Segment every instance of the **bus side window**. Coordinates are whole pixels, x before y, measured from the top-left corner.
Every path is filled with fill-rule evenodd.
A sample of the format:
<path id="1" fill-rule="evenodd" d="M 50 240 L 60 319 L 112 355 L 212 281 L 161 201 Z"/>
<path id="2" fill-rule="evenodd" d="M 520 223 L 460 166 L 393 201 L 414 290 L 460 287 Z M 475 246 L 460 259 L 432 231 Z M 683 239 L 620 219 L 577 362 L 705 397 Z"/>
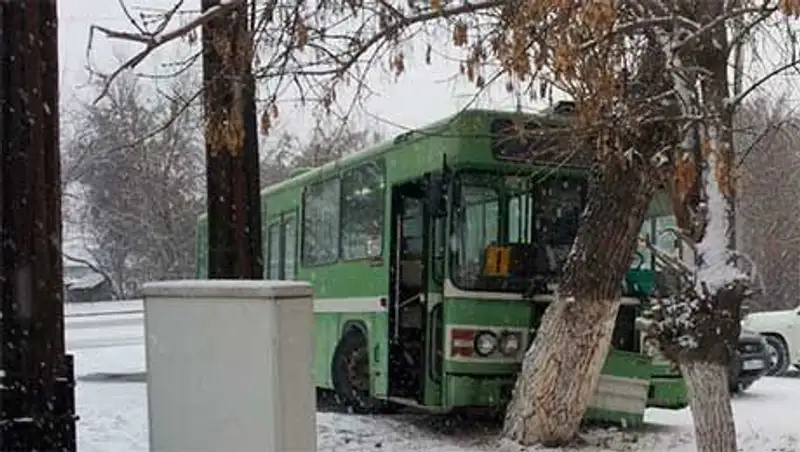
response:
<path id="1" fill-rule="evenodd" d="M 280 221 L 275 222 L 270 224 L 268 230 L 268 236 L 269 240 L 268 247 L 268 260 L 267 279 L 281 279 L 280 270 L 281 259 L 280 226 Z"/>
<path id="2" fill-rule="evenodd" d="M 283 275 L 282 279 L 289 280 L 294 280 L 295 276 L 296 262 L 296 229 L 295 218 L 293 215 L 286 218 L 283 223 Z"/>
<path id="3" fill-rule="evenodd" d="M 509 199 L 509 209 L 508 218 L 509 224 L 508 241 L 511 243 L 531 243 L 532 237 L 530 225 L 531 221 L 532 200 L 530 195 L 526 194 L 522 194 Z"/>
<path id="4" fill-rule="evenodd" d="M 384 169 L 381 161 L 367 163 L 349 170 L 343 174 L 341 185 L 342 191 L 341 206 L 341 252 L 340 257 L 344 260 L 354 260 L 381 256 L 381 249 L 370 250 L 370 243 L 381 243 L 383 224 L 385 199 L 384 194 Z"/>
<path id="5" fill-rule="evenodd" d="M 337 261 L 339 252 L 340 224 L 340 194 L 341 184 L 339 178 L 333 178 L 325 181 L 308 186 L 305 191 L 303 198 L 302 263 L 309 266 L 330 264 Z"/>

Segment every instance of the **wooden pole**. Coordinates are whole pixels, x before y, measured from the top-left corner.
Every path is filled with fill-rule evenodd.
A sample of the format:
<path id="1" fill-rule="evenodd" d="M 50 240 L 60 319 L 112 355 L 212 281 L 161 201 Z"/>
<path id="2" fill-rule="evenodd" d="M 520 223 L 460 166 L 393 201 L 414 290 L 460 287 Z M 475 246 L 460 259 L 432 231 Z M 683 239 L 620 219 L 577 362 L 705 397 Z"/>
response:
<path id="1" fill-rule="evenodd" d="M 34 2 L 3 0 L 0 4 L 0 62 L 0 88 L 3 100 L 0 127 L 0 144 L 2 148 L 0 179 L 2 242 L 0 249 L 0 293 L 2 297 L 2 347 L 2 384 L 0 402 L 0 450 L 38 450 L 75 451 L 74 381 L 71 355 L 65 355 L 63 318 L 63 288 L 61 246 L 61 194 L 59 152 L 58 50 L 56 0 L 38 0 Z"/>

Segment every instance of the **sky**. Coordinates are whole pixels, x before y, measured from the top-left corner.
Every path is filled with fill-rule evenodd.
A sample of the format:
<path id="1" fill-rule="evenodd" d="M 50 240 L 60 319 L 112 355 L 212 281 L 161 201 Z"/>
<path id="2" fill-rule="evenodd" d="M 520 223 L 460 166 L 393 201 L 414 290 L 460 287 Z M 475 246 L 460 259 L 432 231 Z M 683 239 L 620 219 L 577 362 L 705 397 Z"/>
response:
<path id="1" fill-rule="evenodd" d="M 374 93 L 362 102 L 363 108 L 353 122 L 380 132 L 387 137 L 436 121 L 453 114 L 474 100 L 475 89 L 461 77 L 456 77 L 459 71 L 457 62 L 447 61 L 440 58 L 429 65 L 423 64 L 424 50 L 421 45 L 407 53 L 406 72 L 397 80 L 382 71 L 374 71 L 368 81 Z M 116 68 L 120 59 L 132 56 L 139 48 L 134 44 L 110 40 L 98 32 L 94 37 L 89 60 L 86 55 L 91 26 L 96 25 L 118 30 L 133 30 L 121 7 L 122 2 L 135 16 L 154 8 L 162 10 L 172 7 L 177 0 L 59 0 L 59 57 L 61 85 L 62 134 L 69 134 L 69 113 L 79 107 L 79 103 L 94 100 L 96 89 L 86 86 L 90 79 L 86 67 L 88 62 L 106 73 Z M 302 137 L 309 132 L 314 123 L 311 113 L 306 109 L 284 104 L 274 128 L 290 131 Z M 163 64 L 189 52 L 184 42 L 177 42 L 154 53 L 136 69 L 143 72 L 158 72 Z M 471 106 L 498 109 L 515 109 L 518 99 L 506 94 L 501 83 Z M 184 0 L 182 10 L 199 12 L 201 0 Z M 791 74 L 790 78 L 778 79 L 775 83 L 796 86 L 796 74 Z M 544 104 L 524 100 L 523 109 L 543 108 Z M 797 89 L 792 89 L 792 102 L 797 104 Z M 761 48 L 761 56 L 769 56 L 770 50 Z M 771 90 L 781 91 L 786 87 Z M 62 136 L 62 144 L 67 137 Z"/>
<path id="2" fill-rule="evenodd" d="M 354 121 L 372 126 L 389 135 L 402 132 L 447 117 L 474 101 L 475 90 L 461 77 L 456 77 L 459 71 L 457 62 L 438 59 L 430 65 L 423 64 L 424 50 L 419 43 L 418 48 L 406 53 L 406 72 L 398 80 L 382 71 L 373 71 L 368 82 L 374 94 L 362 101 L 363 106 Z M 164 10 L 173 6 L 177 0 L 59 0 L 61 94 L 62 116 L 66 117 L 79 100 L 92 100 L 94 91 L 86 86 L 89 78 L 86 68 L 90 28 L 93 24 L 118 30 L 133 30 L 121 7 L 122 2 L 135 17 L 152 9 Z M 119 59 L 133 55 L 138 48 L 129 42 L 113 41 L 98 33 L 92 41 L 91 62 L 93 66 L 110 73 L 116 66 Z M 302 135 L 313 125 L 308 109 L 285 103 L 280 106 L 281 114 L 276 126 Z M 136 70 L 146 72 L 163 70 L 161 65 L 189 52 L 186 43 L 180 42 L 166 46 L 144 61 Z M 487 108 L 514 109 L 518 100 L 506 93 L 500 83 L 471 105 Z M 787 84 L 796 87 L 796 73 L 775 80 L 771 92 L 785 91 Z M 760 57 L 770 59 L 772 41 L 763 38 L 757 46 Z M 181 11 L 200 11 L 200 0 L 184 0 Z M 777 62 L 751 67 L 751 75 L 762 73 L 765 67 L 775 67 Z M 524 109 L 538 109 L 547 105 L 527 100 L 522 103 Z M 790 89 L 792 101 L 797 101 L 797 89 Z M 346 99 L 340 99 L 340 103 L 346 103 Z"/>
<path id="3" fill-rule="evenodd" d="M 96 25 L 117 30 L 134 31 L 120 5 L 121 1 L 135 17 L 151 8 L 165 9 L 173 6 L 177 0 L 59 0 L 59 53 L 62 130 L 62 144 L 67 142 L 70 132 L 70 113 L 80 108 L 80 103 L 95 100 L 97 89 L 88 85 L 90 78 L 86 69 L 88 62 L 96 69 L 107 72 L 113 71 L 121 61 L 135 54 L 141 48 L 131 43 L 110 40 L 100 33 L 95 33 L 89 58 L 87 54 L 91 26 Z M 475 90 L 465 82 L 454 82 L 452 77 L 458 73 L 458 65 L 454 63 L 446 64 L 440 61 L 430 66 L 414 63 L 414 58 L 423 59 L 423 52 L 412 53 L 406 66 L 408 70 L 397 82 L 380 71 L 376 71 L 369 82 L 374 94 L 363 102 L 363 108 L 354 120 L 359 125 L 379 131 L 387 138 L 399 133 L 437 121 L 458 111 L 474 98 Z M 303 137 L 315 124 L 310 112 L 306 109 L 284 104 L 280 106 L 281 112 L 274 126 L 279 130 L 287 130 Z M 161 65 L 189 52 L 186 43 L 179 42 L 155 52 L 138 67 L 137 71 L 153 73 L 163 69 Z M 513 109 L 517 101 L 505 93 L 501 88 L 483 97 L 477 106 L 505 109 Z M 74 225 L 66 224 L 65 229 L 65 248 L 73 255 L 83 258 L 88 257 L 83 250 L 85 242 Z M 185 0 L 182 10 L 200 11 L 200 0 Z M 261 153 L 265 152 L 269 139 L 262 141 Z M 156 83 L 148 80 L 144 83 Z"/>
<path id="4" fill-rule="evenodd" d="M 422 63 L 423 53 L 421 49 L 416 54 L 412 52 L 406 67 L 410 69 L 397 80 L 378 71 L 372 74 L 370 85 L 377 93 L 364 101 L 364 107 L 356 121 L 378 125 L 384 133 L 392 134 L 433 122 L 453 114 L 473 100 L 475 90 L 464 81 L 453 81 L 458 71 L 458 64 L 441 60 L 429 66 Z M 89 79 L 86 69 L 87 61 L 86 53 L 90 27 L 94 24 L 109 28 L 127 30 L 133 29 L 120 6 L 120 0 L 59 0 L 60 40 L 60 65 L 62 89 L 61 107 L 64 113 L 74 108 L 78 100 L 91 100 L 94 91 L 86 86 Z M 136 50 L 137 46 L 118 41 L 113 41 L 97 33 L 92 42 L 91 63 L 106 71 L 113 70 L 117 60 L 115 56 L 131 56 Z M 283 105 L 277 125 L 301 134 L 311 126 L 309 112 L 291 105 Z M 157 70 L 163 62 L 174 60 L 175 56 L 187 51 L 186 45 L 181 43 L 157 52 L 138 68 L 143 71 Z M 516 99 L 499 89 L 481 97 L 476 106 L 506 109 L 515 109 Z M 166 8 L 172 6 L 175 0 L 123 0 L 133 14 L 138 15 L 145 8 Z M 200 0 L 186 0 L 182 9 L 199 11 Z M 545 105 L 527 106 L 529 108 L 539 108 Z"/>

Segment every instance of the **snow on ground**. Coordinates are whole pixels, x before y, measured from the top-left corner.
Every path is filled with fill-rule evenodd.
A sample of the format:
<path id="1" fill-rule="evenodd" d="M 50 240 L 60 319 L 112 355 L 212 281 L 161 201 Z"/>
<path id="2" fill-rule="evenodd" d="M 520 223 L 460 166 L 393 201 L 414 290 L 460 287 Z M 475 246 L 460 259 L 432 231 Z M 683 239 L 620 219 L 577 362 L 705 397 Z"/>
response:
<path id="1" fill-rule="evenodd" d="M 67 306 L 67 347 L 75 356 L 75 371 L 77 380 L 76 400 L 79 417 L 78 440 L 80 452 L 143 452 L 148 450 L 146 388 L 140 377 L 145 368 L 141 302 L 111 302 L 100 304 Z M 479 452 L 487 451 L 514 452 L 521 451 L 517 446 L 497 442 L 498 425 L 485 421 L 459 420 L 452 416 L 438 416 L 423 414 L 401 414 L 389 416 L 359 416 L 320 411 L 317 416 L 318 450 L 334 452 L 376 451 Z M 741 452 L 787 452 L 800 450 L 800 423 L 796 422 L 797 408 L 800 404 L 800 379 L 764 378 L 733 402 Z M 646 415 L 647 426 L 640 431 L 622 433 L 612 430 L 587 431 L 585 451 L 655 451 L 694 452 L 694 446 L 690 412 L 652 409 Z M 98 374 L 134 374 L 133 381 L 117 380 L 99 381 L 81 378 Z"/>

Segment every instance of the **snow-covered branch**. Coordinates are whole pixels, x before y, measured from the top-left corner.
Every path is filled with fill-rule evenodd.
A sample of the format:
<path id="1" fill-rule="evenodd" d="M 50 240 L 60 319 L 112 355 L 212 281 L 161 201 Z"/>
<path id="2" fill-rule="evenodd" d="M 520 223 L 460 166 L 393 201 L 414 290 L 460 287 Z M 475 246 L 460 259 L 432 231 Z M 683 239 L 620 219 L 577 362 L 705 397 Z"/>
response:
<path id="1" fill-rule="evenodd" d="M 704 172 L 704 185 L 706 200 L 707 223 L 703 238 L 697 245 L 698 257 L 700 261 L 697 272 L 698 285 L 695 290 L 701 294 L 701 284 L 713 293 L 737 281 L 747 279 L 747 276 L 736 267 L 736 260 L 729 246 L 730 231 L 733 226 L 730 222 L 730 217 L 729 213 L 731 201 L 725 198 L 718 175 L 725 164 L 718 159 L 724 158 L 720 155 L 717 131 L 712 127 L 708 127 L 706 158 L 706 168 Z"/>

